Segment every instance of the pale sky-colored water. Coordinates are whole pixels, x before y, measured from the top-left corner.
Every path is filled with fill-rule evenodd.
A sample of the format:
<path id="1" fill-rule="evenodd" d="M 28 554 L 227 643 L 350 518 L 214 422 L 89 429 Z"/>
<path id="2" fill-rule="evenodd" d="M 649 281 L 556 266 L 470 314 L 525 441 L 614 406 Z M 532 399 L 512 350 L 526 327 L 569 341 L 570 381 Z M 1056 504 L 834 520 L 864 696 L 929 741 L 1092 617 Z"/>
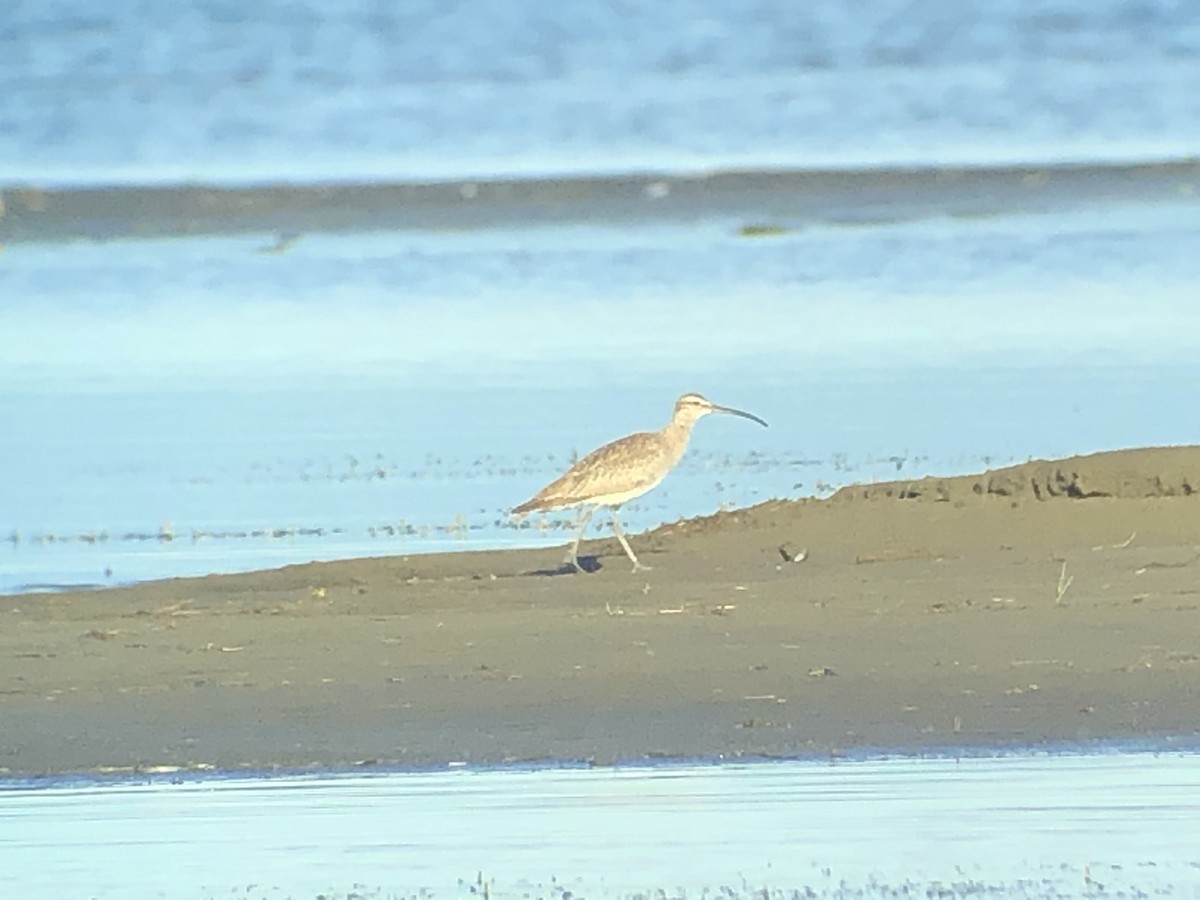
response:
<path id="1" fill-rule="evenodd" d="M 822 227 L 762 240 L 739 237 L 731 221 L 645 228 L 580 226 L 552 229 L 509 229 L 457 235 L 391 233 L 306 236 L 283 257 L 257 254 L 268 236 L 13 247 L 6 256 L 1 285 L 9 297 L 0 317 L 7 344 L 0 362 L 0 385 L 64 382 L 75 387 L 153 376 L 155 383 L 338 375 L 385 376 L 425 383 L 457 377 L 490 382 L 592 384 L 595 366 L 606 364 L 616 379 L 740 366 L 796 373 L 922 366 L 1016 366 L 1074 363 L 1166 363 L 1187 358 L 1200 320 L 1193 287 L 1200 279 L 1200 219 L 1191 203 L 1046 215 L 1025 215 L 978 221 L 935 220 L 866 227 Z"/>
<path id="2" fill-rule="evenodd" d="M 1192 827 L 1200 814 L 1200 768 L 1193 753 L 1088 756 L 1050 755 L 689 766 L 679 764 L 627 769 L 451 772 L 169 782 L 165 780 L 1 789 L 0 810 L 0 888 L 7 896 L 159 897 L 414 896 L 492 897 L 587 897 L 674 896 L 838 897 L 949 896 L 955 897 L 1194 896 L 1200 889 L 1200 863 Z"/>

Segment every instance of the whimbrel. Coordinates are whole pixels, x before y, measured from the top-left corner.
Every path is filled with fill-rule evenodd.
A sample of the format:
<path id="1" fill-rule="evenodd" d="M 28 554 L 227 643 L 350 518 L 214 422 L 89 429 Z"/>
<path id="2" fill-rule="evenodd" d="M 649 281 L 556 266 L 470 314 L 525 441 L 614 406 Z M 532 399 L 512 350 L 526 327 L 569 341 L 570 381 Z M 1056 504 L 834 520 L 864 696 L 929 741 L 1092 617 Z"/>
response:
<path id="1" fill-rule="evenodd" d="M 575 507 L 584 507 L 576 534 L 564 561 L 583 573 L 577 557 L 578 547 L 588 524 L 598 508 L 608 506 L 611 512 L 613 531 L 633 565 L 633 572 L 650 569 L 639 561 L 623 533 L 618 516 L 619 505 L 651 490 L 659 484 L 684 454 L 694 425 L 700 418 L 711 413 L 732 414 L 752 420 L 766 427 L 766 422 L 751 413 L 714 404 L 699 394 L 689 393 L 677 400 L 671 422 L 659 431 L 635 433 L 606 444 L 578 461 L 562 476 L 545 487 L 529 500 L 513 509 L 513 515 Z"/>

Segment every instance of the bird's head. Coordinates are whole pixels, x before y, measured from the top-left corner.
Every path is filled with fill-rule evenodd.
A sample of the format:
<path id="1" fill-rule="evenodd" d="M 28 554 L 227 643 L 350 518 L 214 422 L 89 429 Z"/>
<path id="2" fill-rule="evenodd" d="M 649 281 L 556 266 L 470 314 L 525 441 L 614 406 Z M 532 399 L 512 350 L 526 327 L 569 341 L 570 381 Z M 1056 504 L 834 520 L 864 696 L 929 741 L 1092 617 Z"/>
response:
<path id="1" fill-rule="evenodd" d="M 712 413 L 731 414 L 752 420 L 766 427 L 767 423 L 760 418 L 747 412 L 715 404 L 700 394 L 694 393 L 688 393 L 679 398 L 674 408 L 673 423 L 691 425 L 704 416 Z"/>

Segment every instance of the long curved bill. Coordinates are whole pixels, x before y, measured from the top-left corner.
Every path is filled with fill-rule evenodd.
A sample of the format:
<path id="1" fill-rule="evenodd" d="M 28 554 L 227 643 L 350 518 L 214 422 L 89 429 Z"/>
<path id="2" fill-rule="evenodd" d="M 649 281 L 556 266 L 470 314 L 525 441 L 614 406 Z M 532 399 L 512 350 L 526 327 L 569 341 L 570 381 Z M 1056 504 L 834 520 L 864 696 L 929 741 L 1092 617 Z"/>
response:
<path id="1" fill-rule="evenodd" d="M 728 407 L 713 404 L 713 410 L 716 412 L 734 415 L 748 419 L 758 423 L 764 427 L 769 427 L 767 422 L 760 418 L 748 412 Z"/>

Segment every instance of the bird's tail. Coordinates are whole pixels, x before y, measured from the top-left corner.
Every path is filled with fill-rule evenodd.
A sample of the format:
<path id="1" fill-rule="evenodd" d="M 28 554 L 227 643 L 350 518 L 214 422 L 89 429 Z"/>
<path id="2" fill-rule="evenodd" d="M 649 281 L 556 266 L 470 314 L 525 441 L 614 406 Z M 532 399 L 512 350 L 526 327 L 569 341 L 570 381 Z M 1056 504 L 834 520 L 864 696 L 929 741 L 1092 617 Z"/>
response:
<path id="1" fill-rule="evenodd" d="M 534 500 L 530 500 L 513 508 L 511 511 L 511 516 L 523 516 L 537 509 L 538 505 Z"/>

